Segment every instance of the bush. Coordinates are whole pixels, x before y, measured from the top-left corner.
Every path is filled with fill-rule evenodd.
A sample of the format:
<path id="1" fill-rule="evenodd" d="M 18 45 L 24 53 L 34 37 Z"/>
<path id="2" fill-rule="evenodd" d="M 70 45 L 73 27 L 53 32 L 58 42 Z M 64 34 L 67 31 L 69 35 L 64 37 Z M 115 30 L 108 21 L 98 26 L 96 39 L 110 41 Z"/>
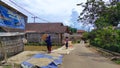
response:
<path id="1" fill-rule="evenodd" d="M 80 43 L 80 40 L 78 40 L 77 43 Z"/>
<path id="2" fill-rule="evenodd" d="M 46 45 L 46 43 L 44 42 L 29 42 L 24 45 L 31 46 L 35 46 Z"/>
<path id="3" fill-rule="evenodd" d="M 99 29 L 95 30 L 84 36 L 86 41 L 86 39 L 89 39 L 90 40 L 90 44 L 94 46 L 100 47 L 111 51 L 120 52 L 120 41 L 119 43 L 120 39 L 120 30 L 115 30 L 110 26 L 102 29 Z"/>
<path id="4" fill-rule="evenodd" d="M 43 40 L 42 42 L 31 42 L 24 44 L 27 46 L 46 46 L 46 44 Z M 53 43 L 52 42 L 52 46 L 61 46 L 63 44 Z"/>

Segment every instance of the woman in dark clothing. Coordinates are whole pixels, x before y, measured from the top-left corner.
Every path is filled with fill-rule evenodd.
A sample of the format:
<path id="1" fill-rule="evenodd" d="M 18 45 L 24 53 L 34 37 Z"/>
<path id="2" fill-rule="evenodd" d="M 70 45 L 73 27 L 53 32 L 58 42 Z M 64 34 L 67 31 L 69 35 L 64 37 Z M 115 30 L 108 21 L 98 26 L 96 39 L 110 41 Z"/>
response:
<path id="1" fill-rule="evenodd" d="M 51 53 L 52 44 L 51 39 L 51 37 L 52 36 L 48 35 L 45 41 L 47 45 L 48 53 Z"/>

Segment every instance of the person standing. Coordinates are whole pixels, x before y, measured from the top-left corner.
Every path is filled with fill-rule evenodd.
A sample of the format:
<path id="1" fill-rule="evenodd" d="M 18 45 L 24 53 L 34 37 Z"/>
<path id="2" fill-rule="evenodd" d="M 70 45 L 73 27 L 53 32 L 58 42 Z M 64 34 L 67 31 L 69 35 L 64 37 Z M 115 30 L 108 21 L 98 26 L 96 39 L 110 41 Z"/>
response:
<path id="1" fill-rule="evenodd" d="M 68 49 L 68 40 L 69 42 L 68 37 L 66 37 L 65 42 L 66 49 Z"/>
<path id="2" fill-rule="evenodd" d="M 48 34 L 45 41 L 47 45 L 48 53 L 51 53 L 52 47 L 51 36 L 49 35 Z"/>

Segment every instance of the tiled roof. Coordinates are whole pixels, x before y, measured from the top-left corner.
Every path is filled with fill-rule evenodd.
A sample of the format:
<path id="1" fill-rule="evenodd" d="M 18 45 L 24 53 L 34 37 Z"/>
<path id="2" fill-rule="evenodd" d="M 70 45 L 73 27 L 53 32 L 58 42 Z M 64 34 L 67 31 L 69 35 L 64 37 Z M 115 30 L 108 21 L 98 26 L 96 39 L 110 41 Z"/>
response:
<path id="1" fill-rule="evenodd" d="M 65 33 L 67 31 L 68 27 L 67 26 L 63 26 L 63 24 L 61 23 L 27 23 L 26 26 L 25 32 L 32 32 L 45 33 Z"/>
<path id="2" fill-rule="evenodd" d="M 77 30 L 77 33 L 82 33 L 86 31 L 83 30 Z"/>

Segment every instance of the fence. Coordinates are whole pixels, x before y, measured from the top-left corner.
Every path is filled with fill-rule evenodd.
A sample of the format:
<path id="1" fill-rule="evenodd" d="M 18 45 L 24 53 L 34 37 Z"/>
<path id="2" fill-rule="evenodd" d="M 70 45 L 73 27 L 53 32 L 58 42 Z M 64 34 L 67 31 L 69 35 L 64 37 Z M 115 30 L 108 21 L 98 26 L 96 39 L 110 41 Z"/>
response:
<path id="1" fill-rule="evenodd" d="M 36 43 L 41 42 L 41 37 L 44 35 L 41 33 L 26 33 L 26 38 L 28 42 L 38 42 Z M 62 34 L 56 33 L 49 33 L 51 37 L 52 41 L 52 43 L 59 44 L 61 44 L 62 40 Z"/>

